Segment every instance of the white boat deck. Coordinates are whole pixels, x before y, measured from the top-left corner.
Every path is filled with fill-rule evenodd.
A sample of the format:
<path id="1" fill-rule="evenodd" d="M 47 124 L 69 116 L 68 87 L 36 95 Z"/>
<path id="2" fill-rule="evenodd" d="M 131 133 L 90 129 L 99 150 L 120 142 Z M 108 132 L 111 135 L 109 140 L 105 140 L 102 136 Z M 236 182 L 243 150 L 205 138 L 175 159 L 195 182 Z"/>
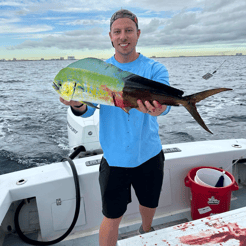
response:
<path id="1" fill-rule="evenodd" d="M 192 221 L 189 209 L 190 205 L 190 199 L 189 188 L 184 186 L 184 180 L 188 172 L 194 167 L 207 166 L 221 167 L 225 170 L 229 167 L 232 173 L 232 163 L 243 156 L 245 161 L 235 167 L 234 177 L 241 182 L 239 190 L 233 192 L 233 198 L 231 202 L 231 212 L 215 216 L 226 216 L 230 219 L 230 214 L 240 214 L 240 216 L 233 216 L 233 223 L 237 223 L 244 229 L 240 218 L 244 216 L 246 210 L 235 211 L 246 206 L 246 185 L 246 168 L 245 164 L 246 144 L 246 139 L 233 139 L 231 140 L 221 140 L 176 144 L 163 146 L 164 149 L 171 150 L 177 148 L 181 150 L 166 155 L 165 170 L 165 176 L 160 201 L 153 224 L 156 231 L 151 233 L 139 236 L 134 236 L 141 225 L 140 215 L 138 211 L 138 202 L 133 191 L 133 200 L 123 218 L 119 231 L 118 246 L 135 245 L 183 245 L 197 245 L 192 242 L 185 243 L 176 238 L 186 235 L 198 235 L 200 231 L 210 229 L 200 220 L 188 223 Z M 25 246 L 30 245 L 21 241 L 15 231 L 13 220 L 14 213 L 19 201 L 26 198 L 35 197 L 32 203 L 24 206 L 19 217 L 22 223 L 21 227 L 24 232 L 39 232 L 26 235 L 36 240 L 53 240 L 63 234 L 70 225 L 74 214 L 75 195 L 74 188 L 74 183 L 70 167 L 65 163 L 53 163 L 55 164 L 34 168 L 0 176 L 0 219 L 1 223 L 0 230 L 0 246 Z M 63 241 L 55 245 L 62 246 L 99 246 L 98 231 L 102 219 L 101 206 L 101 200 L 98 181 L 98 165 L 87 166 L 87 162 L 96 162 L 101 159 L 100 155 L 75 160 L 75 163 L 80 180 L 81 197 L 82 205 L 77 223 L 72 233 Z M 244 245 L 236 238 L 221 243 L 232 242 L 236 244 L 220 244 L 224 245 Z M 21 185 L 17 185 L 16 180 L 26 179 L 28 181 Z M 201 229 L 197 230 L 192 229 L 194 223 Z M 177 228 L 186 228 L 188 224 L 192 225 L 184 231 Z M 148 240 L 153 234 L 155 239 Z M 61 200 L 61 204 L 57 204 L 57 200 Z M 208 235 L 200 234 L 201 238 Z M 232 233 L 228 237 L 236 236 Z M 147 239 L 144 243 L 141 238 Z M 171 230 L 173 234 L 169 235 Z"/>
<path id="2" fill-rule="evenodd" d="M 176 246 L 187 245 L 202 245 L 225 246 L 241 246 L 246 245 L 246 220 L 245 222 L 246 207 L 242 208 L 209 217 L 181 224 L 181 225 L 171 227 L 153 232 L 148 233 L 143 235 L 134 237 L 124 240 L 118 242 L 117 246 L 129 246 L 131 245 L 146 246 L 155 245 L 170 246 L 178 245 Z"/>
<path id="3" fill-rule="evenodd" d="M 212 216 L 207 219 L 203 219 L 192 221 L 190 212 L 185 212 L 180 214 L 168 216 L 169 217 L 154 219 L 153 226 L 156 231 L 143 235 L 137 235 L 137 231 L 140 227 L 140 223 L 120 228 L 119 231 L 119 235 L 118 246 L 144 245 L 148 246 L 149 245 L 153 246 L 155 245 L 172 246 L 176 245 L 180 246 L 195 245 L 208 245 L 206 244 L 193 244 L 193 242 L 188 240 L 185 236 L 192 235 L 194 240 L 198 237 L 205 242 L 207 240 L 211 239 L 212 233 L 216 234 L 215 240 L 223 240 L 224 234 L 228 235 L 228 241 L 226 236 L 224 239 L 226 241 L 215 244 L 212 245 L 216 246 L 227 246 L 241 246 L 246 245 L 246 241 L 245 244 L 241 244 L 236 234 L 229 233 L 228 225 L 229 221 L 234 227 L 237 223 L 244 233 L 244 238 L 246 239 L 246 224 L 245 220 L 246 210 L 246 187 L 242 187 L 237 191 L 232 192 L 234 197 L 231 202 L 231 210 L 225 213 Z M 56 244 L 58 246 L 75 246 L 79 245 L 88 246 L 99 246 L 98 233 L 84 237 L 79 237 L 79 233 L 74 239 L 68 239 Z M 25 243 L 16 235 L 10 234 L 6 236 L 2 246 L 28 246 L 29 244 Z M 37 239 L 37 234 L 29 234 L 29 238 Z M 218 228 L 210 225 L 210 224 L 218 223 Z M 130 236 L 130 238 L 125 239 L 121 237 L 127 237 Z M 204 231 L 208 232 L 204 234 L 200 233 Z M 185 241 L 191 243 L 186 245 Z M 183 235 L 183 243 L 181 241 Z M 219 233 L 222 233 L 220 238 Z"/>

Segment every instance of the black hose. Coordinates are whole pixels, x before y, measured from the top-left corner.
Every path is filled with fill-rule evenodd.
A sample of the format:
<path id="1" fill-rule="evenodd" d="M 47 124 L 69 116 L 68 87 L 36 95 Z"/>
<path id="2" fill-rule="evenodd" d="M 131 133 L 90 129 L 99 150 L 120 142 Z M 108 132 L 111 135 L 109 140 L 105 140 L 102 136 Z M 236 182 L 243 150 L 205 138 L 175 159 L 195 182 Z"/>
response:
<path id="1" fill-rule="evenodd" d="M 78 174 L 76 168 L 72 159 L 76 157 L 84 147 L 83 146 L 79 146 L 70 156 L 66 158 L 66 157 L 61 160 L 64 161 L 68 161 L 71 167 L 73 174 L 75 186 L 76 194 L 76 205 L 74 217 L 71 225 L 65 233 L 60 237 L 54 240 L 50 241 L 39 241 L 33 240 L 25 236 L 21 230 L 19 224 L 19 214 L 21 209 L 25 203 L 25 200 L 22 201 L 17 208 L 15 213 L 14 220 L 16 231 L 20 238 L 25 242 L 32 245 L 50 245 L 55 244 L 61 241 L 66 238 L 73 229 L 77 221 L 79 215 L 80 207 L 80 188 Z"/>
<path id="2" fill-rule="evenodd" d="M 73 153 L 68 157 L 73 160 L 81 151 L 85 152 L 86 151 L 84 146 L 81 146 L 77 147 Z"/>

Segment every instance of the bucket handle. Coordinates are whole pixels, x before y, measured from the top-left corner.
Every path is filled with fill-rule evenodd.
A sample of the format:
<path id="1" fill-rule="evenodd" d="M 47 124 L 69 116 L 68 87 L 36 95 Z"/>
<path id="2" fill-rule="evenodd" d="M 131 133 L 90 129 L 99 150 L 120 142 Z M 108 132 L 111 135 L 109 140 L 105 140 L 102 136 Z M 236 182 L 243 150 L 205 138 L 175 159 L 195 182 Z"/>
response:
<path id="1" fill-rule="evenodd" d="M 236 183 L 238 182 L 234 182 L 234 183 L 231 190 L 234 191 L 238 190 L 239 188 L 238 184 Z"/>
<path id="2" fill-rule="evenodd" d="M 191 186 L 191 182 L 189 178 L 188 177 L 187 175 L 184 180 L 185 184 L 186 187 L 190 187 Z"/>

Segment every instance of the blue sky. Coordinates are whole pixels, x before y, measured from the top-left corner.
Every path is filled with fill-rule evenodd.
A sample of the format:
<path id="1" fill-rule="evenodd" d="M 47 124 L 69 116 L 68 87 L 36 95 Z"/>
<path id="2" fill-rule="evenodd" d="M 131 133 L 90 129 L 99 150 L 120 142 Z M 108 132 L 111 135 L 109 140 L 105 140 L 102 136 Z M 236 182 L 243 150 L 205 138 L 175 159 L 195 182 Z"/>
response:
<path id="1" fill-rule="evenodd" d="M 246 0 L 174 0 L 170 1 L 162 0 L 123 0 L 119 1 L 111 0 L 106 1 L 98 0 L 76 0 L 70 1 L 66 0 L 26 0 L 20 1 L 0 0 L 0 59 L 38 59 L 42 57 L 46 59 L 64 57 L 72 55 L 79 59 L 90 56 L 101 58 L 107 58 L 114 53 L 108 34 L 109 30 L 109 21 L 112 14 L 121 8 L 127 8 L 138 16 L 141 33 L 137 50 L 147 56 L 212 55 L 237 53 L 241 52 L 245 55 L 246 39 Z"/>

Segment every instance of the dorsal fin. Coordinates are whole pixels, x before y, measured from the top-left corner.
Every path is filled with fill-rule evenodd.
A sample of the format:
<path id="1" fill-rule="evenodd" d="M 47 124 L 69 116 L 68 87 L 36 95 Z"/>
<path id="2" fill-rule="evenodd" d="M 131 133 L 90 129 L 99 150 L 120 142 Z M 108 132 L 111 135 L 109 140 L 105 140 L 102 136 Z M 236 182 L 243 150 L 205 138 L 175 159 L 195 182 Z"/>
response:
<path id="1" fill-rule="evenodd" d="M 143 89 L 152 91 L 156 91 L 160 93 L 170 94 L 174 96 L 182 96 L 184 92 L 180 90 L 161 83 L 133 74 L 123 78 L 123 79 L 125 83 L 124 90 L 133 89 Z"/>
<path id="2" fill-rule="evenodd" d="M 132 73 L 125 71 L 124 71 L 113 65 L 109 63 L 107 63 L 102 60 L 95 58 L 87 58 L 76 61 L 68 66 L 68 67 L 73 68 L 82 69 L 86 70 L 99 74 L 107 76 L 118 79 L 118 80 L 123 82 L 122 79 L 122 78 L 126 77 Z"/>

